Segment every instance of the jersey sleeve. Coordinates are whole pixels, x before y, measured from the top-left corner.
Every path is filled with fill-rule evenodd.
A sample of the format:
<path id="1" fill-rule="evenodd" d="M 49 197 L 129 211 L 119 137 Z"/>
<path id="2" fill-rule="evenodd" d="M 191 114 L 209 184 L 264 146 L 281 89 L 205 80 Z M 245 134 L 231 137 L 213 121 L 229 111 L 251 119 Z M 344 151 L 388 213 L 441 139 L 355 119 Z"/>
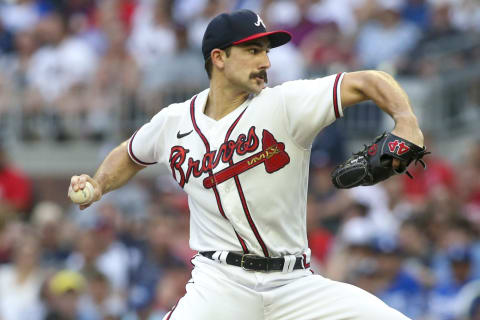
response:
<path id="1" fill-rule="evenodd" d="M 159 137 L 166 122 L 166 109 L 163 109 L 152 118 L 151 121 L 145 124 L 132 135 L 128 142 L 128 153 L 132 161 L 140 165 L 147 166 L 156 164 L 162 153 L 162 146 L 160 136 Z"/>
<path id="2" fill-rule="evenodd" d="M 285 83 L 281 85 L 282 89 L 283 100 L 286 116 L 287 129 L 296 143 L 305 148 L 309 148 L 315 137 L 322 129 L 330 124 L 337 119 L 343 116 L 340 94 L 340 87 L 344 74 L 343 72 L 338 74 L 316 79 L 308 80 L 298 80 Z"/>

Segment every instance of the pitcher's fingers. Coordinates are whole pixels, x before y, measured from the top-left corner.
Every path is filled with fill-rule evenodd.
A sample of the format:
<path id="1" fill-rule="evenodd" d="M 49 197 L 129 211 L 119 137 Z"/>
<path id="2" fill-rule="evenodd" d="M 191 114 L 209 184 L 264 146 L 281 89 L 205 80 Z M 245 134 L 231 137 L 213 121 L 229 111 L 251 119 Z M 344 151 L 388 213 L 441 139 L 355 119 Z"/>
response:
<path id="1" fill-rule="evenodd" d="M 90 206 L 91 204 L 90 202 L 89 204 L 81 205 L 79 205 L 80 210 L 84 210 Z"/>
<path id="2" fill-rule="evenodd" d="M 85 174 L 81 174 L 79 177 L 79 185 L 80 189 L 81 189 L 85 188 L 86 184 L 86 181 L 87 183 L 89 176 Z"/>
<path id="3" fill-rule="evenodd" d="M 71 181 L 70 186 L 73 190 L 74 191 L 78 191 L 79 189 L 79 185 L 80 177 L 76 175 L 75 175 L 71 177 Z"/>
<path id="4" fill-rule="evenodd" d="M 392 161 L 392 167 L 395 169 L 399 169 L 401 165 L 401 161 L 398 159 L 394 158 Z"/>
<path id="5" fill-rule="evenodd" d="M 397 159 L 393 159 L 392 162 L 392 166 L 394 170 L 398 173 L 404 173 L 407 167 L 408 163 L 404 161 Z"/>
<path id="6" fill-rule="evenodd" d="M 89 182 L 93 185 L 95 186 L 97 183 L 93 178 L 86 174 L 82 174 L 80 177 L 81 177 L 83 182 L 83 178 L 85 183 L 88 182 Z"/>
<path id="7" fill-rule="evenodd" d="M 92 203 L 93 202 L 97 201 L 101 198 L 102 194 L 102 189 L 98 182 L 87 174 L 83 174 L 80 176 L 82 180 L 85 179 L 84 186 L 86 186 L 86 183 L 89 182 L 93 186 L 94 190 L 94 195 Z"/>

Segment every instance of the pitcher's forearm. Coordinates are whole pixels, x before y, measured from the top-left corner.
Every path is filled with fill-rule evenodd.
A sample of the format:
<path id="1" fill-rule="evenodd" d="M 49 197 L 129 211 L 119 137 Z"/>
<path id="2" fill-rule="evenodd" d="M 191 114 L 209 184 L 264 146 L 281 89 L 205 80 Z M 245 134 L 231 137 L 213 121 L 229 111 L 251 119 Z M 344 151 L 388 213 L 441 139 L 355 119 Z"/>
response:
<path id="1" fill-rule="evenodd" d="M 370 100 L 374 101 L 382 110 L 390 115 L 395 121 L 400 120 L 412 120 L 416 119 L 408 97 L 405 92 L 394 79 L 394 78 L 385 72 L 373 71 L 363 71 L 347 73 L 342 83 L 342 105 L 346 107 L 363 101 Z"/>
<path id="2" fill-rule="evenodd" d="M 101 188 L 102 194 L 105 194 L 122 186 L 126 183 L 137 173 L 145 167 L 144 167 L 133 162 L 128 155 L 127 146 L 127 140 L 110 152 L 98 169 L 93 179 L 97 181 Z"/>
<path id="3" fill-rule="evenodd" d="M 370 95 L 373 96 L 372 100 L 384 111 L 392 117 L 396 124 L 404 122 L 412 122 L 417 123 L 417 120 L 412 108 L 407 94 L 394 79 L 392 76 L 384 72 L 377 72 L 376 75 L 377 78 L 372 80 L 373 82 Z"/>
<path id="4" fill-rule="evenodd" d="M 394 79 L 387 73 L 379 71 L 360 71 L 346 74 L 342 82 L 341 92 L 342 106 L 345 107 L 367 100 L 372 100 L 383 111 L 390 115 L 395 122 L 395 126 L 394 133 L 418 145 L 423 146 L 423 135 L 420 130 L 417 119 L 412 108 L 408 97 L 406 93 Z"/>

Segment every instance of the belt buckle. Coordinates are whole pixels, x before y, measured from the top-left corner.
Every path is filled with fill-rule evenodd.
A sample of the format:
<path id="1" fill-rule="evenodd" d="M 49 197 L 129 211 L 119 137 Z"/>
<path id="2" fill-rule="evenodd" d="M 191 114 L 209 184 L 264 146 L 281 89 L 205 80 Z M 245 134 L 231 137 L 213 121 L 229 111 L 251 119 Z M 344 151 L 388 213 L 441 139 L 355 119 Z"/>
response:
<path id="1" fill-rule="evenodd" d="M 243 270 L 248 271 L 260 271 L 247 267 L 249 266 L 245 266 L 245 258 L 251 259 L 253 260 L 258 259 L 256 260 L 264 259 L 266 258 L 253 254 L 243 254 L 240 262 L 240 266 Z M 266 262 L 265 267 L 265 271 L 268 271 L 268 265 Z"/>

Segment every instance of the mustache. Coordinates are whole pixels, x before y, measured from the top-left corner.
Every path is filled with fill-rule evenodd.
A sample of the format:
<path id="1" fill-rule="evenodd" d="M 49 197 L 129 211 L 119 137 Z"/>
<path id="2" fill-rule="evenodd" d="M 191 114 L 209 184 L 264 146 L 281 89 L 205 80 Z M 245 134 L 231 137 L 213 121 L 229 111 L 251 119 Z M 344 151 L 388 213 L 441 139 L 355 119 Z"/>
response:
<path id="1" fill-rule="evenodd" d="M 254 78 L 259 77 L 263 79 L 265 83 L 268 83 L 268 79 L 267 72 L 264 70 L 259 71 L 261 72 L 256 73 L 252 73 L 250 76 L 250 78 Z"/>

